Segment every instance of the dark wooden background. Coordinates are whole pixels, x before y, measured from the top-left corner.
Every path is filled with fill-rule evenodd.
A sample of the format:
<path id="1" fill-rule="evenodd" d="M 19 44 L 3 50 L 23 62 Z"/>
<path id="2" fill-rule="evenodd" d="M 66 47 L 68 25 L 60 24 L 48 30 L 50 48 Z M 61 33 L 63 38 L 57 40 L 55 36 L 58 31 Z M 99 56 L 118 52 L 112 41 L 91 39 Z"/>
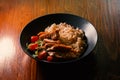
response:
<path id="1" fill-rule="evenodd" d="M 120 80 L 120 0 L 0 0 L 0 80 L 51 80 L 55 79 L 56 80 L 60 79 L 63 80 L 67 79 L 74 78 L 73 80 Z M 25 25 L 32 20 L 40 16 L 52 13 L 60 13 L 69 13 L 81 16 L 90 21 L 95 27 L 98 33 L 98 41 L 94 51 L 84 59 L 81 61 L 76 63 L 63 65 L 48 65 L 39 63 L 32 59 L 27 55 L 25 54 L 21 48 L 19 41 L 20 34 Z M 56 76 L 57 78 L 53 77 Z"/>

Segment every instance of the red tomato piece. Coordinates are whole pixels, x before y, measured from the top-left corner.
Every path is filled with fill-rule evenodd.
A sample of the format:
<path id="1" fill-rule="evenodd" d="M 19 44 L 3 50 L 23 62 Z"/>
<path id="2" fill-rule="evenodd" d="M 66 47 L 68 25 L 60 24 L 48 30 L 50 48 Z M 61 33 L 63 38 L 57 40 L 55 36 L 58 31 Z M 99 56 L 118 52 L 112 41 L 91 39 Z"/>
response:
<path id="1" fill-rule="evenodd" d="M 37 36 L 31 36 L 31 42 L 34 42 L 38 40 L 40 38 Z"/>
<path id="2" fill-rule="evenodd" d="M 47 54 L 47 52 L 45 51 L 41 51 L 43 52 L 39 52 L 38 57 L 40 60 L 45 58 Z"/>
<path id="3" fill-rule="evenodd" d="M 32 51 L 36 49 L 37 49 L 38 45 L 39 44 L 33 43 L 32 43 L 28 45 L 28 49 Z"/>
<path id="4" fill-rule="evenodd" d="M 47 56 L 47 61 L 52 61 L 53 59 L 53 57 L 51 56 Z"/>

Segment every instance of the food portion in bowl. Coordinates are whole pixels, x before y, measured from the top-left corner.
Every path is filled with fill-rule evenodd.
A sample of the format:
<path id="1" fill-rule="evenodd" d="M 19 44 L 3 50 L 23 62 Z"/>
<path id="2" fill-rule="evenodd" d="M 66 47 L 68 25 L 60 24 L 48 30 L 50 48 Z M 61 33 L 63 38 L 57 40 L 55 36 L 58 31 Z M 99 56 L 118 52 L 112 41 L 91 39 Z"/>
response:
<path id="1" fill-rule="evenodd" d="M 43 32 L 39 32 L 38 34 L 31 36 L 31 38 L 29 42 L 28 40 L 27 46 L 28 50 L 32 51 L 33 53 L 33 57 L 35 57 L 41 60 L 52 61 L 60 61 L 73 59 L 78 58 L 83 54 L 87 47 L 87 41 L 84 31 L 78 28 L 74 28 L 76 27 L 69 25 L 71 24 L 63 23 L 58 23 L 60 24 L 53 23 L 53 24 L 47 27 Z"/>

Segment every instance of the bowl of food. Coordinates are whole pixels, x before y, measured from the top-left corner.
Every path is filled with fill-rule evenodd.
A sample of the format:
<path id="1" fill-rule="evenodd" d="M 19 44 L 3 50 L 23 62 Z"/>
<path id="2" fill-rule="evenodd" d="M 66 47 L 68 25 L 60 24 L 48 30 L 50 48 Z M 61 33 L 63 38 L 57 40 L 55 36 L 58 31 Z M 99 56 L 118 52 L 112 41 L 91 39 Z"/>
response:
<path id="1" fill-rule="evenodd" d="M 20 37 L 20 43 L 23 50 L 29 56 L 37 61 L 48 63 L 67 63 L 77 61 L 85 57 L 93 51 L 97 42 L 97 32 L 93 25 L 87 20 L 79 16 L 71 14 L 65 13 L 57 13 L 53 14 L 49 14 L 42 16 L 39 17 L 33 20 L 26 25 L 21 32 Z"/>

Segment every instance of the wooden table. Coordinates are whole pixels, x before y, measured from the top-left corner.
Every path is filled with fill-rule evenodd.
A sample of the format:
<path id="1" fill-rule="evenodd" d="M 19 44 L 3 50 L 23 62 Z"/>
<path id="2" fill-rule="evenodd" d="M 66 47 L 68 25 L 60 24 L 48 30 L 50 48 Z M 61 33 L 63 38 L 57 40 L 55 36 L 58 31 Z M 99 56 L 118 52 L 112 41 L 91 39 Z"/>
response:
<path id="1" fill-rule="evenodd" d="M 59 80 L 57 79 L 63 80 L 71 78 L 75 78 L 72 80 L 120 80 L 120 7 L 120 0 L 0 0 L 0 80 L 54 80 L 52 79 Z M 41 16 L 52 13 L 69 13 L 73 14 L 78 15 L 85 18 L 91 22 L 95 27 L 98 33 L 98 42 L 96 46 L 94 51 L 84 59 L 77 63 L 72 64 L 60 65 L 55 65 L 49 66 L 45 64 L 42 64 L 34 60 L 24 53 L 21 47 L 19 42 L 20 34 L 25 25 L 32 20 L 40 16 Z M 56 76 L 57 78 L 53 77 Z"/>

